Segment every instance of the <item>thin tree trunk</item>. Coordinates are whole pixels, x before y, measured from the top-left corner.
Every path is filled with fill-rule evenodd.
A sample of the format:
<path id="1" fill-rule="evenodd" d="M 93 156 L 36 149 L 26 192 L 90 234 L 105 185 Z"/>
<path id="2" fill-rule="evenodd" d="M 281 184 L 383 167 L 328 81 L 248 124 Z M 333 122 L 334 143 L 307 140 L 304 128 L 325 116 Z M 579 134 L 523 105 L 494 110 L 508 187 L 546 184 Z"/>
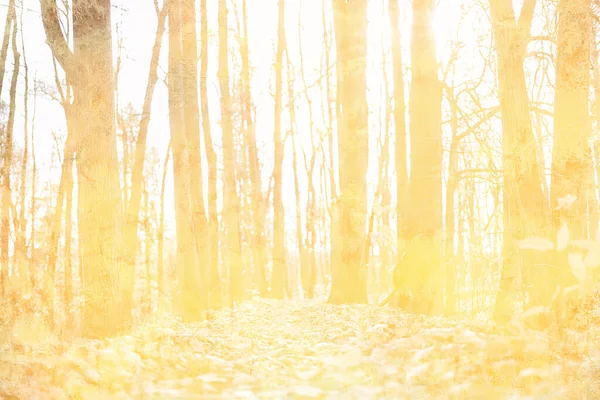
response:
<path id="1" fill-rule="evenodd" d="M 406 233 L 406 218 L 408 195 L 408 185 L 407 152 L 406 146 L 407 142 L 405 108 L 405 89 L 404 85 L 402 52 L 399 7 L 399 0 L 389 0 L 389 11 L 391 31 L 392 55 L 394 90 L 393 94 L 394 98 L 395 151 L 396 182 L 397 190 L 397 205 L 396 209 L 397 219 L 397 263 L 399 263 L 405 247 Z"/>
<path id="2" fill-rule="evenodd" d="M 255 126 L 252 116 L 252 103 L 250 77 L 249 52 L 249 43 L 247 23 L 246 0 L 242 0 L 243 27 L 243 34 L 241 50 L 242 66 L 243 110 L 243 117 L 247 138 L 250 177 L 252 184 L 252 210 L 254 230 L 252 237 L 254 241 L 252 245 L 254 262 L 255 282 L 262 297 L 267 294 L 268 286 L 266 272 L 266 267 L 265 218 L 266 211 L 262 191 L 262 184 L 259 164 Z"/>
<path id="3" fill-rule="evenodd" d="M 458 185 L 458 178 L 457 174 L 458 164 L 458 155 L 460 143 L 460 139 L 458 136 L 458 107 L 453 88 L 450 88 L 448 94 L 448 100 L 450 104 L 452 140 L 450 146 L 449 155 L 448 178 L 445 195 L 446 203 L 445 226 L 446 231 L 444 257 L 445 264 L 446 298 L 446 313 L 452 316 L 456 311 L 456 273 L 454 255 L 454 239 L 456 226 L 455 222 L 456 216 L 455 210 L 456 206 L 455 198 Z"/>
<path id="4" fill-rule="evenodd" d="M 29 216 L 31 224 L 30 245 L 32 252 L 29 261 L 29 271 L 31 283 L 31 288 L 36 289 L 36 273 L 34 259 L 34 251 L 36 247 L 36 234 L 35 230 L 36 210 L 36 189 L 37 167 L 37 162 L 35 152 L 35 124 L 37 108 L 38 84 L 37 79 L 34 82 L 34 99 L 32 120 L 31 137 L 32 168 L 31 185 L 31 192 L 30 211 Z"/>
<path id="5" fill-rule="evenodd" d="M 198 289 L 201 293 L 196 293 L 196 301 L 200 310 L 206 310 L 208 303 L 208 286 L 209 270 L 207 266 L 210 259 L 210 255 L 208 222 L 204 203 L 200 137 L 200 115 L 198 93 L 198 64 L 196 13 L 195 0 L 182 0 L 182 37 L 183 84 L 184 117 L 185 131 L 188 147 L 188 164 L 189 170 L 192 220 L 195 237 L 195 249 L 198 262 L 198 272 L 200 276 Z"/>
<path id="6" fill-rule="evenodd" d="M 210 120 L 207 79 L 208 75 L 208 24 L 206 0 L 200 0 L 200 11 L 201 15 L 200 26 L 200 41 L 201 45 L 200 56 L 200 101 L 201 107 L 202 125 L 208 168 L 208 206 L 210 245 L 209 280 L 209 307 L 217 308 L 222 305 L 222 286 L 219 273 L 219 225 L 217 207 L 217 157 L 213 145 L 210 124 Z"/>
<path id="7" fill-rule="evenodd" d="M 219 42 L 219 69 L 218 73 L 221 99 L 221 124 L 223 135 L 224 179 L 224 191 L 223 212 L 226 229 L 227 266 L 230 274 L 230 304 L 241 301 L 243 294 L 241 245 L 240 240 L 240 202 L 236 188 L 237 184 L 235 170 L 236 161 L 232 121 L 232 108 L 230 92 L 228 53 L 228 12 L 225 0 L 219 0 L 218 7 Z"/>
<path id="8" fill-rule="evenodd" d="M 144 248 L 146 275 L 146 304 L 143 306 L 150 315 L 152 312 L 152 277 L 151 266 L 152 244 L 152 236 L 150 218 L 149 194 L 146 187 L 143 194 L 144 202 L 144 209 L 143 207 L 144 217 L 143 224 L 145 239 Z"/>
<path id="9" fill-rule="evenodd" d="M 151 55 L 150 67 L 142 109 L 142 114 L 138 130 L 135 146 L 134 162 L 131 174 L 131 183 L 130 198 L 126 201 L 127 209 L 125 230 L 126 246 L 126 262 L 134 269 L 139 246 L 138 239 L 138 234 L 139 214 L 142 194 L 143 174 L 145 158 L 148 129 L 150 121 L 151 107 L 154 91 L 158 77 L 158 67 L 162 40 L 165 29 L 167 11 L 168 7 L 164 6 L 162 10 L 157 14 L 158 22 Z"/>
<path id="10" fill-rule="evenodd" d="M 274 298 L 283 299 L 285 294 L 286 267 L 285 256 L 284 227 L 284 212 L 282 196 L 282 167 L 284 152 L 281 130 L 283 59 L 285 48 L 285 39 L 284 0 L 279 0 L 278 5 L 278 35 L 275 68 L 275 94 L 274 139 L 274 175 L 273 198 L 274 215 L 273 238 L 274 242 L 273 259 L 273 270 L 271 284 L 271 294 Z"/>
<path id="11" fill-rule="evenodd" d="M 164 206 L 165 202 L 164 200 L 165 196 L 166 180 L 170 152 L 170 142 L 167 150 L 163 167 L 163 173 L 161 182 L 160 203 L 160 216 L 157 244 L 157 256 L 158 260 L 157 265 L 157 277 L 158 299 L 158 304 L 160 305 L 163 296 L 165 292 L 164 287 L 164 241 L 165 219 L 165 210 Z"/>
<path id="12" fill-rule="evenodd" d="M 193 321 L 198 319 L 202 309 L 197 300 L 198 291 L 201 279 L 196 249 L 195 236 L 192 222 L 192 202 L 188 143 L 186 132 L 184 108 L 183 71 L 181 6 L 179 0 L 170 0 L 168 4 L 169 28 L 169 78 L 168 82 L 169 100 L 169 110 L 174 181 L 175 205 L 177 240 L 177 270 L 178 294 L 176 298 L 176 307 L 182 313 L 185 320 Z"/>
<path id="13" fill-rule="evenodd" d="M 65 160 L 62 162 L 68 166 L 65 172 L 65 177 L 64 196 L 66 196 L 65 207 L 65 242 L 64 247 L 65 273 L 64 277 L 65 281 L 64 285 L 65 295 L 64 301 L 66 322 L 66 330 L 69 331 L 73 326 L 73 318 L 71 315 L 71 308 L 73 297 L 73 275 L 72 250 L 72 229 L 73 225 L 72 216 L 73 210 L 73 188 L 74 184 L 73 179 L 73 148 L 69 148 L 65 153 Z M 69 153 L 69 160 L 66 159 L 67 153 Z M 32 199 L 32 208 L 34 203 L 34 199 Z M 32 236 L 34 231 L 32 226 Z M 74 137 L 74 134 L 69 135 Z M 81 275 L 79 280 L 82 280 Z M 34 167 L 35 169 L 35 160 Z"/>
<path id="14" fill-rule="evenodd" d="M 10 35 L 13 22 L 16 25 L 16 19 L 15 0 L 9 0 L 6 17 L 5 24 L 2 46 L 0 49 L 0 95 L 2 92 L 5 70 L 6 68 L 6 61 L 9 47 L 10 43 Z"/>
<path id="15" fill-rule="evenodd" d="M 307 268 L 307 257 L 302 226 L 302 211 L 300 195 L 300 188 L 298 176 L 297 143 L 296 144 L 297 124 L 295 109 L 293 78 L 291 72 L 291 63 L 288 56 L 288 60 L 287 64 L 288 72 L 288 90 L 289 102 L 290 124 L 290 128 L 292 131 L 292 156 L 294 183 L 294 187 L 296 207 L 296 236 L 298 248 L 299 260 L 299 265 L 300 277 Z M 287 285 L 292 287 L 290 294 L 294 292 L 293 288 L 297 287 L 298 270 L 295 272 L 293 284 Z"/>
<path id="16" fill-rule="evenodd" d="M 331 50 L 325 6 L 326 0 L 322 0 L 321 9 L 321 16 L 323 28 L 323 43 L 325 44 L 324 53 L 326 89 L 327 113 L 328 148 L 329 152 L 328 159 L 329 163 L 330 199 L 329 207 L 330 227 L 329 237 L 330 255 L 329 269 L 330 281 L 334 271 L 340 271 L 336 266 L 340 265 L 341 247 L 339 229 L 339 219 L 333 217 L 338 214 L 334 209 L 336 205 L 338 194 L 336 183 L 336 173 L 334 156 L 335 152 L 333 139 L 335 134 L 333 128 L 334 118 L 332 105 L 335 107 L 337 113 L 337 105 L 335 105 L 332 95 L 330 66 L 331 62 Z"/>
<path id="17" fill-rule="evenodd" d="M 12 50 L 14 59 L 13 64 L 13 70 L 9 92 L 10 97 L 9 104 L 9 112 L 7 126 L 5 131 L 2 173 L 2 202 L 1 207 L 2 219 L 0 229 L 0 261 L 2 270 L 1 281 L 2 295 L 6 293 L 9 275 L 10 266 L 9 249 L 10 223 L 11 189 L 10 174 L 12 163 L 13 141 L 13 134 L 16 105 L 16 93 L 20 63 L 20 55 L 17 50 L 16 38 L 17 34 L 17 26 L 16 19 L 13 13 Z"/>
<path id="18" fill-rule="evenodd" d="M 28 65 L 26 60 L 24 34 L 21 27 L 21 39 L 25 86 L 23 96 L 23 109 L 24 115 L 23 136 L 24 140 L 23 149 L 23 155 L 20 174 L 20 192 L 19 196 L 20 202 L 18 230 L 16 234 L 14 253 L 15 264 L 18 269 L 20 275 L 24 278 L 27 272 L 27 249 L 26 234 L 27 230 L 26 211 L 26 195 L 27 167 L 29 155 L 29 135 L 28 131 L 29 117 L 29 112 L 28 104 L 29 98 L 28 94 L 29 90 L 29 74 Z M 23 28 L 22 17 L 23 12 L 21 8 L 20 19 Z"/>

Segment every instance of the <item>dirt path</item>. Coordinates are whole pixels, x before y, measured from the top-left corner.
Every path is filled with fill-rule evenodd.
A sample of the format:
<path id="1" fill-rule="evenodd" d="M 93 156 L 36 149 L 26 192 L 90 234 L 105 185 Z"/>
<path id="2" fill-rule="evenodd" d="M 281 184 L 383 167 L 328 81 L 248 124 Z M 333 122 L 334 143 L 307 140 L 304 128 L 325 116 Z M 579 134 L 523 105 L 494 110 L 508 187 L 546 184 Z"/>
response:
<path id="1" fill-rule="evenodd" d="M 597 366 L 590 354 L 592 334 L 573 336 L 570 344 L 553 343 L 542 334 L 526 331 L 513 335 L 494 335 L 486 325 L 410 315 L 391 309 L 368 306 L 338 306 L 261 300 L 247 303 L 234 312 L 220 311 L 209 321 L 193 325 L 166 323 L 145 326 L 131 335 L 100 342 L 83 341 L 64 346 L 48 346 L 17 352 L 4 352 L 0 359 L 0 390 L 23 399 L 233 399 L 242 398 L 289 399 L 320 398 L 343 399 L 525 399 L 567 399 L 600 398 L 600 357 Z"/>

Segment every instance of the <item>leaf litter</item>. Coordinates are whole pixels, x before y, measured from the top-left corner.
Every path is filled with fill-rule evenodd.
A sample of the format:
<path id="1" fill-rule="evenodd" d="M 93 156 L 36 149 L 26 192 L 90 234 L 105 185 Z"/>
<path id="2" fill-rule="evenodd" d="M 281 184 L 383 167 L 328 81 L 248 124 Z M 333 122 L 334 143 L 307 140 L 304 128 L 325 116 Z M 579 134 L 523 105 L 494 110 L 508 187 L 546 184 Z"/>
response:
<path id="1" fill-rule="evenodd" d="M 173 320 L 141 326 L 130 335 L 101 341 L 77 340 L 71 343 L 44 340 L 42 344 L 0 349 L 0 392 L 5 398 L 28 399 L 387 399 L 563 399 L 600 398 L 600 333 L 596 328 L 570 333 L 560 338 L 522 328 L 512 332 L 495 332 L 490 324 L 454 318 L 427 317 L 404 313 L 400 310 L 366 305 L 335 305 L 267 300 L 252 300 L 233 310 L 214 312 L 210 320 L 194 324 L 182 324 Z"/>

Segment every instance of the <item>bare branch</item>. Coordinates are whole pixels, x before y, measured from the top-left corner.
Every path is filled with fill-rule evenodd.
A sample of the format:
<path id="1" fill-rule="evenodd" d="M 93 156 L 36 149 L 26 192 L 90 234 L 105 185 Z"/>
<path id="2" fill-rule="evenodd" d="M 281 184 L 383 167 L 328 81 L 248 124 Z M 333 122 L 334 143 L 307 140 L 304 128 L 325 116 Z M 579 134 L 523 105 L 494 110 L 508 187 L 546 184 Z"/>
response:
<path id="1" fill-rule="evenodd" d="M 70 75 L 72 83 L 73 82 L 77 81 L 71 78 L 76 72 L 77 68 L 75 58 L 69 47 L 61 28 L 57 10 L 56 0 L 40 0 L 40 4 L 43 24 L 46 35 L 46 41 L 51 49 L 54 56 L 68 75 Z"/>

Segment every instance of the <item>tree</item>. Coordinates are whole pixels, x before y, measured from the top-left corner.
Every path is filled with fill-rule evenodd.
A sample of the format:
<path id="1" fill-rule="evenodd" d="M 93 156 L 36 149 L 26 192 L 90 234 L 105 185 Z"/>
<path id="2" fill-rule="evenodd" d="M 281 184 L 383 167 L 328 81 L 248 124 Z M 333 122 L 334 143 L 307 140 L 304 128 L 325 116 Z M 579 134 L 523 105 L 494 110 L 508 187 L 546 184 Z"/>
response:
<path id="1" fill-rule="evenodd" d="M 17 26 L 16 15 L 13 8 L 11 15 L 12 15 L 12 40 L 13 68 L 9 91 L 9 112 L 7 125 L 4 134 L 4 144 L 1 175 L 2 177 L 2 191 L 0 237 L 0 255 L 2 290 L 5 291 L 8 280 L 10 266 L 9 249 L 10 223 L 10 209 L 12 204 L 11 171 L 13 155 L 13 134 L 15 118 L 16 104 L 16 94 L 20 64 L 20 55 L 17 48 Z"/>
<path id="2" fill-rule="evenodd" d="M 554 126 L 554 141 L 551 192 L 551 202 L 554 213 L 553 223 L 555 231 L 559 228 L 563 218 L 567 218 L 572 235 L 583 239 L 597 232 L 587 232 L 587 202 L 592 190 L 593 180 L 591 157 L 591 150 L 588 144 L 591 132 L 591 123 L 588 110 L 589 105 L 591 20 L 592 16 L 590 0 L 564 1 L 559 1 L 558 14 L 558 34 Z M 558 199 L 567 195 L 577 196 L 576 202 L 567 210 L 556 210 Z"/>
<path id="3" fill-rule="evenodd" d="M 83 335 L 90 337 L 111 336 L 129 328 L 131 324 L 131 294 L 127 289 L 133 287 L 132 282 L 134 275 L 133 266 L 123 263 L 123 209 L 120 188 L 116 138 L 114 96 L 114 77 L 112 59 L 111 2 L 107 0 L 81 1 L 74 2 L 72 8 L 74 52 L 70 49 L 61 28 L 55 0 L 40 0 L 42 19 L 48 43 L 54 55 L 74 86 L 74 123 L 77 134 L 78 207 L 79 230 L 83 267 L 83 291 L 85 298 Z"/>
<path id="4" fill-rule="evenodd" d="M 442 178 L 441 174 L 442 152 L 441 109 L 441 85 L 439 81 L 435 39 L 432 27 L 435 0 L 415 0 L 413 4 L 413 20 L 411 42 L 411 70 L 412 74 L 409 111 L 410 115 L 410 135 L 411 167 L 406 208 L 409 212 L 404 211 L 407 246 L 405 255 L 400 268 L 407 290 L 418 300 L 413 303 L 416 311 L 431 312 L 440 310 L 442 302 L 441 269 L 441 253 L 440 240 L 442 232 Z"/>
<path id="5" fill-rule="evenodd" d="M 139 216 L 141 203 L 144 166 L 146 156 L 146 146 L 148 130 L 151 114 L 151 105 L 156 84 L 158 77 L 158 66 L 161 48 L 162 39 L 165 29 L 167 10 L 167 6 L 163 6 L 163 10 L 159 10 L 156 1 L 155 5 L 157 16 L 157 29 L 152 50 L 146 89 L 143 102 L 141 118 L 139 122 L 138 133 L 135 142 L 135 148 L 134 161 L 131 174 L 131 187 L 130 196 L 127 200 L 125 233 L 126 243 L 126 260 L 129 265 L 135 265 L 139 246 L 138 237 Z"/>
<path id="6" fill-rule="evenodd" d="M 368 112 L 366 96 L 367 4 L 366 0 L 353 1 L 343 0 L 333 0 L 337 63 L 337 97 L 339 172 L 340 180 L 340 195 L 338 207 L 341 239 L 341 257 L 337 265 L 332 265 L 332 287 L 329 301 L 333 303 L 367 302 L 365 271 L 364 272 L 367 195 L 366 173 L 368 164 Z"/>
<path id="7" fill-rule="evenodd" d="M 499 290 L 495 306 L 494 317 L 497 322 L 507 322 L 512 315 L 519 287 L 522 265 L 529 265 L 532 269 L 536 262 L 542 261 L 537 254 L 524 254 L 519 251 L 517 241 L 531 235 L 539 236 L 545 232 L 545 218 L 548 206 L 543 194 L 536 151 L 536 145 L 529 110 L 529 102 L 523 64 L 527 44 L 530 39 L 530 31 L 535 8 L 536 0 L 525 0 L 518 21 L 515 16 L 512 2 L 508 0 L 490 0 L 490 10 L 497 57 L 498 88 L 502 121 L 503 159 L 503 229 L 502 270 Z M 538 302 L 542 302 L 540 293 L 533 293 Z M 539 287 L 541 281 L 529 279 Z M 527 259 L 521 259 L 525 255 Z"/>
<path id="8" fill-rule="evenodd" d="M 221 122 L 223 142 L 224 172 L 224 191 L 223 208 L 224 220 L 227 233 L 226 239 L 227 257 L 226 261 L 230 276 L 230 287 L 231 303 L 241 301 L 243 293 L 242 280 L 242 259 L 240 237 L 240 200 L 236 189 L 237 185 L 235 170 L 236 162 L 232 121 L 232 108 L 230 91 L 228 53 L 228 12 L 225 0 L 218 1 L 219 49 L 218 73 L 221 99 Z"/>
<path id="9" fill-rule="evenodd" d="M 182 9 L 180 0 L 169 0 L 167 5 L 169 21 L 169 65 L 168 76 L 169 112 L 173 163 L 177 249 L 177 269 L 178 293 L 176 303 L 185 320 L 191 321 L 200 319 L 204 304 L 198 301 L 198 291 L 202 288 L 201 284 L 202 280 L 198 256 L 199 252 L 196 231 L 199 227 L 195 225 L 196 219 L 193 215 L 193 200 L 191 174 L 192 167 L 190 153 L 199 148 L 191 146 L 187 132 L 185 109 L 184 103 L 186 96 L 184 92 L 185 62 L 183 54 L 182 37 Z"/>
<path id="10" fill-rule="evenodd" d="M 273 188 L 274 230 L 273 270 L 271 282 L 271 293 L 273 297 L 280 299 L 284 299 L 286 277 L 285 268 L 284 218 L 284 212 L 282 196 L 282 166 L 284 154 L 283 142 L 281 132 L 282 97 L 283 81 L 283 59 L 285 48 L 285 31 L 284 8 L 284 0 L 279 0 L 278 5 L 278 34 L 275 67 L 275 105 L 274 128 L 274 184 Z"/>
<path id="11" fill-rule="evenodd" d="M 219 229 L 219 225 L 217 209 L 217 159 L 212 140 L 209 109 L 207 80 L 208 74 L 208 21 L 206 0 L 200 0 L 200 11 L 201 15 L 200 28 L 200 41 L 201 45 L 200 56 L 200 97 L 202 125 L 208 168 L 208 218 L 210 242 L 209 283 L 209 307 L 217 307 L 221 305 L 222 301 L 221 297 L 222 293 L 219 272 L 219 245 L 218 241 Z"/>
<path id="12" fill-rule="evenodd" d="M 198 97 L 197 42 L 196 15 L 195 0 L 182 0 L 182 52 L 184 117 L 185 131 L 188 148 L 188 165 L 189 171 L 192 220 L 195 237 L 195 250 L 197 254 L 198 264 L 197 268 L 200 275 L 199 288 L 201 293 L 196 293 L 196 301 L 200 309 L 206 309 L 208 302 L 208 287 L 210 251 L 208 236 L 209 232 L 202 190 L 203 185 L 201 159 L 200 136 L 200 117 Z"/>
<path id="13" fill-rule="evenodd" d="M 590 223 L 588 228 L 588 211 L 596 207 L 593 164 L 589 141 L 591 134 L 591 120 L 589 115 L 590 57 L 592 13 L 590 0 L 560 1 L 558 7 L 557 57 L 556 66 L 556 82 L 554 110 L 554 127 L 550 200 L 552 208 L 552 231 L 556 234 L 563 224 L 567 224 L 572 239 L 587 239 L 596 236 L 597 227 Z M 555 291 L 557 287 L 562 288 L 578 283 L 571 271 L 567 251 L 557 253 L 553 259 L 556 267 L 548 271 L 548 294 Z M 576 196 L 575 202 L 568 208 L 560 207 L 559 199 L 568 195 Z M 548 301 L 547 297 L 542 300 Z"/>
<path id="14" fill-rule="evenodd" d="M 240 42 L 241 63 L 242 127 L 245 137 L 247 146 L 248 166 L 251 184 L 252 222 L 252 253 L 255 283 L 261 296 L 266 296 L 268 288 L 266 270 L 267 258 L 266 260 L 265 221 L 266 213 L 265 200 L 263 196 L 261 174 L 259 162 L 255 123 L 253 116 L 253 108 L 251 90 L 251 86 L 249 43 L 247 12 L 247 1 L 242 0 L 242 30 Z"/>
<path id="15" fill-rule="evenodd" d="M 406 125 L 405 90 L 404 83 L 400 23 L 399 18 L 399 0 L 389 0 L 389 9 L 393 74 L 394 89 L 393 93 L 394 103 L 395 149 L 395 157 L 397 200 L 396 210 L 397 216 L 397 264 L 400 264 L 400 258 L 403 254 L 403 244 L 406 239 L 406 222 L 408 187 L 407 152 L 406 146 L 407 142 Z"/>

